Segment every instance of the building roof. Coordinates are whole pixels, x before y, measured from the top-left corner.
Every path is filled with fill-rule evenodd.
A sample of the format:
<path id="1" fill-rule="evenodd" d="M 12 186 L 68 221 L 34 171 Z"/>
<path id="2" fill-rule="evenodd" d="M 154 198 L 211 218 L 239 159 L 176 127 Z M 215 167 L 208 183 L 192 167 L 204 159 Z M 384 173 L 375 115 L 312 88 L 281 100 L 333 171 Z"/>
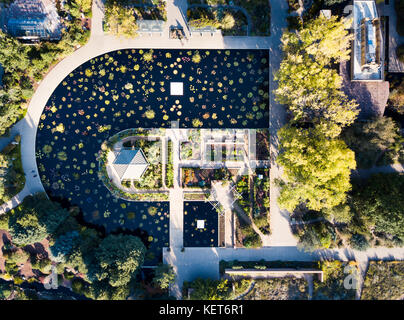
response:
<path id="1" fill-rule="evenodd" d="M 354 0 L 353 17 L 354 39 L 352 53 L 352 62 L 353 66 L 352 70 L 352 80 L 362 80 L 367 81 L 382 80 L 384 77 L 383 69 L 384 65 L 384 48 L 380 22 L 375 2 L 373 1 Z"/>
<path id="2" fill-rule="evenodd" d="M 350 62 L 342 62 L 340 65 L 340 74 L 343 78 L 342 87 L 343 90 L 350 99 L 355 99 L 359 105 L 360 112 L 359 115 L 359 119 L 365 120 L 377 116 L 383 116 L 387 103 L 389 95 L 389 81 L 350 81 L 349 73 Z"/>
<path id="3" fill-rule="evenodd" d="M 127 149 L 125 148 L 120 151 L 113 162 L 113 167 L 115 170 L 121 181 L 124 180 L 136 180 L 140 179 L 143 174 L 146 170 L 149 164 L 142 150 L 137 148 L 133 149 Z"/>
<path id="4" fill-rule="evenodd" d="M 61 25 L 59 16 L 54 2 L 50 0 L 16 0 L 8 7 L 7 18 L 7 31 L 13 36 L 21 38 L 35 38 L 56 40 L 61 38 Z"/>

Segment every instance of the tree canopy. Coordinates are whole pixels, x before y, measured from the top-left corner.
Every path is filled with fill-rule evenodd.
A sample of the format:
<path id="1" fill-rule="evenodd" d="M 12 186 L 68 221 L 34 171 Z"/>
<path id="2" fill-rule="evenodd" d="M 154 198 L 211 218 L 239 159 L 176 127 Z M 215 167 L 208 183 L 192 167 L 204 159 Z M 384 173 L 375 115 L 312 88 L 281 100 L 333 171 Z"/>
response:
<path id="1" fill-rule="evenodd" d="M 111 287 L 118 287 L 127 285 L 134 276 L 143 263 L 146 250 L 145 246 L 139 238 L 134 236 L 120 234 L 118 235 L 110 235 L 103 239 L 99 246 L 94 253 L 94 258 L 92 275 L 89 277 L 99 281 L 106 280 Z"/>
<path id="2" fill-rule="evenodd" d="M 305 27 L 295 32 L 285 32 L 282 37 L 282 43 L 285 56 L 275 77 L 278 82 L 278 87 L 275 91 L 277 101 L 287 106 L 292 116 L 293 121 L 320 123 L 326 121 L 325 132 L 331 136 L 337 136 L 340 132 L 340 128 L 349 125 L 354 121 L 358 114 L 357 105 L 354 100 L 349 100 L 341 89 L 342 80 L 332 63 L 348 60 L 350 51 L 349 44 L 351 39 L 343 21 L 334 16 L 330 20 L 321 16 L 308 22 Z"/>
<path id="3" fill-rule="evenodd" d="M 350 171 L 356 167 L 355 158 L 354 154 L 341 139 L 329 139 L 320 131 L 316 127 L 308 129 L 300 129 L 289 125 L 282 128 L 278 133 L 282 150 L 276 161 L 284 168 L 283 179 L 281 183 L 282 188 L 278 202 L 281 207 L 289 211 L 293 211 L 298 205 L 303 204 L 309 209 L 314 210 L 329 209 L 345 202 L 346 198 L 346 193 L 351 189 L 350 178 Z"/>
<path id="4" fill-rule="evenodd" d="M 385 165 L 381 160 L 399 161 L 400 156 L 404 157 L 403 139 L 396 123 L 390 117 L 379 117 L 365 122 L 358 122 L 347 128 L 343 132 L 342 137 L 349 147 L 355 152 L 357 164 L 359 168 L 369 168 L 376 165 Z"/>
<path id="5" fill-rule="evenodd" d="M 105 4 L 105 21 L 109 27 L 108 31 L 114 35 L 118 36 L 133 37 L 137 35 L 137 31 L 138 27 L 135 17 L 135 9 L 127 5 L 132 1 L 126 0 L 107 0 Z"/>
<path id="6" fill-rule="evenodd" d="M 159 264 L 155 270 L 155 275 L 153 279 L 154 284 L 162 289 L 168 289 L 169 285 L 175 280 L 175 276 L 172 265 L 163 264 Z"/>
<path id="7" fill-rule="evenodd" d="M 389 239 L 395 238 L 402 243 L 404 242 L 404 199 L 403 195 L 404 185 L 404 174 L 400 173 L 393 173 L 391 174 L 377 174 L 372 176 L 366 181 L 364 185 L 359 184 L 354 188 L 352 198 L 352 208 L 362 219 L 365 224 L 365 228 L 369 229 L 374 232 L 379 234 L 383 237 Z"/>
<path id="8" fill-rule="evenodd" d="M 39 193 L 32 196 L 26 197 L 22 203 L 17 208 L 13 209 L 9 222 L 9 231 L 12 237 L 12 241 L 15 245 L 22 246 L 39 242 L 55 232 L 60 225 L 70 214 L 58 204 L 49 200 L 46 195 L 42 193 Z"/>

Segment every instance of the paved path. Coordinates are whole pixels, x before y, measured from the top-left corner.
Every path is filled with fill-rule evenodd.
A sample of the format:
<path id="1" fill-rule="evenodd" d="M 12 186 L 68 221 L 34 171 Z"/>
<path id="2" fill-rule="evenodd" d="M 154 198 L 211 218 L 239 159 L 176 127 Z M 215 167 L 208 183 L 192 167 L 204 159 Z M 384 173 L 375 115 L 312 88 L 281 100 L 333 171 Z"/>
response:
<path id="1" fill-rule="evenodd" d="M 398 164 L 394 164 L 385 166 L 374 167 L 367 169 L 363 169 L 355 170 L 353 173 L 354 176 L 358 176 L 362 178 L 367 178 L 372 175 L 378 173 L 389 173 L 400 172 L 404 172 L 404 168 L 403 164 L 397 163 Z"/>
<path id="2" fill-rule="evenodd" d="M 102 0 L 93 0 L 92 33 L 88 44 L 79 49 L 56 65 L 40 83 L 29 104 L 26 117 L 15 125 L 15 131 L 21 135 L 22 162 L 27 181 L 22 194 L 18 195 L 11 206 L 17 205 L 23 196 L 44 190 L 37 172 L 35 153 L 35 142 L 36 132 L 42 111 L 52 93 L 65 76 L 82 64 L 95 56 L 114 50 L 130 48 L 150 48 L 249 49 L 270 49 L 270 65 L 272 74 L 277 70 L 281 59 L 280 40 L 282 28 L 286 27 L 287 1 L 271 0 L 272 12 L 272 18 L 271 37 L 229 37 L 213 36 L 191 37 L 188 41 L 170 40 L 167 33 L 162 36 L 144 36 L 133 39 L 123 39 L 103 34 L 102 29 L 103 7 Z M 178 166 L 175 180 L 174 193 L 170 194 L 174 208 L 170 215 L 170 242 L 173 246 L 169 252 L 164 248 L 163 255 L 164 261 L 173 265 L 177 280 L 170 290 L 176 297 L 181 298 L 181 289 L 183 281 L 193 280 L 198 277 L 219 278 L 219 260 L 288 260 L 311 261 L 321 259 L 338 259 L 345 260 L 357 258 L 362 262 L 372 258 L 377 259 L 404 259 L 404 250 L 396 248 L 390 249 L 383 248 L 371 249 L 362 254 L 351 250 L 323 250 L 310 253 L 299 251 L 296 246 L 296 241 L 291 232 L 289 224 L 289 213 L 279 210 L 276 202 L 278 191 L 274 184 L 274 179 L 280 176 L 281 171 L 274 162 L 277 154 L 278 143 L 276 132 L 286 122 L 284 108 L 276 103 L 271 93 L 270 133 L 271 137 L 271 225 L 272 231 L 270 247 L 257 249 L 209 248 L 187 248 L 181 252 L 182 242 L 182 231 L 179 231 L 183 224 L 181 192 L 177 192 L 179 188 Z M 187 8 L 185 0 L 167 0 L 168 14 L 168 23 L 182 15 L 179 11 L 175 13 L 175 7 Z M 270 75 L 270 86 L 271 92 L 275 87 Z M 179 150 L 174 150 L 174 154 L 178 157 Z"/>
<path id="3" fill-rule="evenodd" d="M 171 129 L 167 131 L 169 139 L 172 141 L 173 165 L 173 169 L 174 183 L 173 188 L 170 189 L 170 245 L 171 248 L 183 248 L 183 190 L 180 184 L 180 178 L 179 155 L 180 151 L 179 148 L 179 144 L 181 132 L 177 129 Z"/>
<path id="4" fill-rule="evenodd" d="M 286 112 L 284 106 L 278 104 L 275 100 L 273 92 L 277 86 L 273 79 L 274 74 L 278 70 L 282 58 L 281 43 L 281 37 L 285 28 L 287 27 L 288 5 L 286 1 L 271 0 L 271 37 L 270 60 L 270 125 L 269 129 L 270 135 L 270 151 L 271 163 L 270 176 L 271 180 L 270 199 L 270 217 L 271 233 L 269 245 L 274 246 L 296 246 L 297 240 L 293 235 L 290 226 L 290 214 L 286 211 L 279 208 L 277 203 L 277 199 L 279 195 L 279 190 L 274 181 L 282 176 L 282 171 L 275 161 L 278 154 L 278 146 L 279 144 L 277 134 L 278 130 L 286 123 Z"/>
<path id="5" fill-rule="evenodd" d="M 182 253 L 180 249 L 173 249 L 169 252 L 164 249 L 163 256 L 163 262 L 172 264 L 177 277 L 175 284 L 171 288 L 171 294 L 178 298 L 181 298 L 182 285 L 183 281 L 192 281 L 199 277 L 215 279 L 219 279 L 219 264 L 220 260 L 230 261 L 234 260 L 243 261 L 257 261 L 261 260 L 270 261 L 308 261 L 331 260 L 351 261 L 356 260 L 359 264 L 360 272 L 363 278 L 369 260 L 404 260 L 404 248 L 371 248 L 364 252 L 350 249 L 320 250 L 313 252 L 300 251 L 296 246 L 275 246 L 255 249 L 239 248 L 186 248 Z"/>
<path id="6" fill-rule="evenodd" d="M 37 172 L 37 168 L 35 156 L 35 142 L 37 127 L 43 110 L 48 100 L 60 82 L 71 72 L 85 62 L 96 56 L 115 50 L 130 48 L 182 48 L 217 49 L 246 48 L 263 49 L 271 47 L 269 38 L 255 37 L 207 37 L 192 37 L 189 41 L 181 42 L 180 40 L 168 38 L 168 28 L 163 36 L 144 36 L 131 39 L 114 37 L 103 33 L 103 10 L 104 6 L 102 0 L 94 0 L 92 8 L 92 28 L 89 42 L 61 61 L 54 67 L 40 83 L 29 103 L 26 116 L 13 127 L 12 132 L 21 134 L 21 138 L 22 162 L 24 171 L 27 175 L 27 180 L 26 185 L 27 191 L 23 195 L 45 192 Z M 181 13 L 176 6 L 177 4 L 185 11 L 187 5 L 185 0 L 167 0 L 167 7 L 169 7 L 167 28 L 171 20 L 180 20 Z M 17 201 L 13 201 L 13 205 L 20 203 Z M 181 19 L 180 24 L 186 23 Z M 7 140 L 0 140 L 0 144 Z M 33 177 L 36 173 L 37 177 Z"/>

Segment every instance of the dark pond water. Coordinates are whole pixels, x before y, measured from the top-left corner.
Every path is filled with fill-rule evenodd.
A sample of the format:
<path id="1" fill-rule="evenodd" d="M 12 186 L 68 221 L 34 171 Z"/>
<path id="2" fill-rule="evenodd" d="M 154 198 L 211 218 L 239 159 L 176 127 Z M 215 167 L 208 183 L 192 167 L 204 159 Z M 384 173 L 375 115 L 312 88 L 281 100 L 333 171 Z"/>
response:
<path id="1" fill-rule="evenodd" d="M 190 201 L 188 202 L 184 202 L 184 247 L 218 247 L 218 213 L 209 202 Z M 204 222 L 204 228 L 202 229 L 198 228 L 197 221 L 202 219 Z"/>
<path id="2" fill-rule="evenodd" d="M 102 55 L 87 62 L 68 75 L 51 96 L 42 114 L 36 138 L 37 163 L 43 185 L 50 196 L 59 197 L 81 208 L 84 219 L 103 228 L 108 232 L 120 229 L 134 231 L 141 234 L 149 249 L 149 256 L 146 263 L 155 263 L 161 256 L 161 248 L 169 243 L 169 202 L 130 202 L 114 198 L 97 177 L 98 168 L 97 155 L 104 140 L 124 129 L 140 127 L 150 128 L 171 127 L 171 121 L 178 121 L 181 128 L 197 127 L 214 128 L 268 128 L 268 51 L 252 50 L 153 50 L 151 57 L 152 61 L 147 63 L 149 50 L 123 50 Z M 170 96 L 170 82 L 183 82 L 183 96 Z M 158 209 L 156 214 L 150 215 L 150 206 Z M 196 55 L 200 55 L 200 63 L 192 62 Z"/>

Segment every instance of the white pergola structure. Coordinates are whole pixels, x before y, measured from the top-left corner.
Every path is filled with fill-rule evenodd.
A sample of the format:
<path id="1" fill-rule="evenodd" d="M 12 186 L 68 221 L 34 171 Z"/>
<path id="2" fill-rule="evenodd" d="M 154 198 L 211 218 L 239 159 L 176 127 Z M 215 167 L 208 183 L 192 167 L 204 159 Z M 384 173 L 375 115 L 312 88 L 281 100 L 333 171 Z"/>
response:
<path id="1" fill-rule="evenodd" d="M 222 205 L 221 204 L 220 198 L 217 193 L 215 185 L 215 183 L 212 188 L 211 195 L 214 199 L 208 200 L 213 207 L 213 209 L 217 210 L 218 211 L 220 216 L 224 216 L 225 212 Z M 241 196 L 236 189 L 236 185 L 234 183 L 229 192 L 232 197 L 232 200 L 230 204 L 230 208 L 233 208 L 234 203 L 239 199 L 241 198 Z"/>

